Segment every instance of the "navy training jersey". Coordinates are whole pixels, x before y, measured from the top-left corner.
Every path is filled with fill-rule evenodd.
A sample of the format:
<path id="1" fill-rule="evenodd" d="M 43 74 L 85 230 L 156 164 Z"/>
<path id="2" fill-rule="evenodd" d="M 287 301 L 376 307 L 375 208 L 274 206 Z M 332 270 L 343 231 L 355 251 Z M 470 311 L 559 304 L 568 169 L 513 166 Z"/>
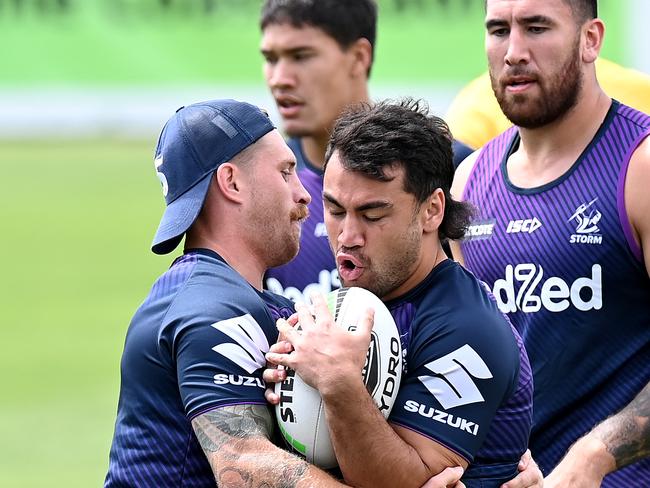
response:
<path id="1" fill-rule="evenodd" d="M 463 198 L 478 206 L 480 215 L 472 224 L 461 246 L 466 266 L 490 286 L 502 311 L 506 312 L 523 337 L 533 369 L 535 381 L 534 425 L 531 435 L 531 451 L 545 474 L 550 472 L 570 446 L 594 426 L 626 406 L 650 380 L 650 283 L 640 247 L 634 239 L 625 208 L 624 183 L 631 154 L 650 133 L 650 116 L 614 101 L 604 121 L 591 142 L 567 173 L 556 180 L 537 188 L 524 189 L 514 186 L 508 177 L 507 160 L 520 144 L 518 129 L 512 128 L 486 145 L 479 156 L 467 181 Z M 603 487 L 646 487 L 650 481 L 650 458 L 636 463 L 605 477 Z"/>
<path id="2" fill-rule="evenodd" d="M 295 301 L 309 302 L 311 294 L 315 292 L 326 294 L 341 287 L 335 261 L 329 243 L 325 226 L 322 196 L 323 190 L 323 172 L 307 159 L 303 151 L 300 138 L 290 138 L 287 143 L 296 156 L 298 177 L 310 195 L 309 216 L 302 227 L 299 253 L 292 261 L 282 266 L 270 269 L 265 275 L 265 288 L 275 293 L 280 294 Z M 473 151 L 463 143 L 453 140 L 454 168 Z"/>
<path id="3" fill-rule="evenodd" d="M 191 425 L 191 419 L 214 408 L 242 404 L 266 404 L 261 374 L 266 364 L 264 354 L 277 339 L 276 318 L 288 316 L 292 310 L 290 301 L 266 292 L 261 294 L 214 252 L 202 249 L 191 251 L 176 259 L 168 271 L 157 280 L 146 299 L 135 314 L 128 329 L 121 364 L 121 384 L 116 424 L 105 487 L 199 487 L 214 486 L 214 476 Z"/>
<path id="4" fill-rule="evenodd" d="M 462 479 L 467 487 L 497 487 L 516 476 L 518 461 L 527 448 L 532 418 L 532 375 L 522 341 L 483 284 L 453 260 L 445 260 L 434 268 L 425 280 L 402 297 L 386 302 L 399 328 L 404 356 L 404 374 L 389 421 L 407 428 L 436 441 L 465 458 L 470 464 Z"/>

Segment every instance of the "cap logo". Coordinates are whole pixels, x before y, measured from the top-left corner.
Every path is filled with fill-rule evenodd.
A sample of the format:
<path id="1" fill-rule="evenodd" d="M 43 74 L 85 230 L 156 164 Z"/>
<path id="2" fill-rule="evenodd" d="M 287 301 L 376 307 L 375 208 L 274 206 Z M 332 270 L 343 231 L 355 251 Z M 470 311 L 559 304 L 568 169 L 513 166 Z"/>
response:
<path id="1" fill-rule="evenodd" d="M 159 155 L 161 156 L 156 157 L 154 161 L 155 169 L 156 169 L 156 173 L 161 183 L 162 187 L 163 196 L 167 198 L 168 190 L 168 183 L 165 174 L 158 170 L 163 165 L 163 155 Z"/>

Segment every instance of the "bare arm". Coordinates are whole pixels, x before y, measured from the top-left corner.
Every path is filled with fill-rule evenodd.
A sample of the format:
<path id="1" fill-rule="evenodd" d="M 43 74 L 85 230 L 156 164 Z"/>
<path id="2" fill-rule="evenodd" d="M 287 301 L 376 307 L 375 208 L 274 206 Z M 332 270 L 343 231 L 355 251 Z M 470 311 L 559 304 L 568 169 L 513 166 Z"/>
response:
<path id="1" fill-rule="evenodd" d="M 466 468 L 468 464 L 465 459 L 436 442 L 408 429 L 386 422 L 367 392 L 363 383 L 359 381 L 360 385 L 351 386 L 339 381 L 340 387 L 323 396 L 328 424 L 335 451 L 346 482 L 354 486 L 383 487 L 419 487 L 429 478 L 441 472 L 447 467 L 460 466 Z M 348 427 L 354 425 L 353 430 Z"/>
<path id="2" fill-rule="evenodd" d="M 633 401 L 617 414 L 600 423 L 589 433 L 578 440 L 569 450 L 564 458 L 545 480 L 544 487 L 572 486 L 578 488 L 599 487 L 607 474 L 650 455 L 650 384 L 648 384 Z"/>
<path id="3" fill-rule="evenodd" d="M 599 486 L 604 476 L 609 473 L 641 459 L 650 457 L 650 383 L 648 383 L 638 395 L 624 409 L 600 423 L 589 433 L 577 441 L 569 450 L 564 458 L 544 482 L 546 487 L 570 486 L 585 487 Z M 647 272 L 650 277 L 650 203 L 650 194 L 647 190 L 650 186 L 650 136 L 637 149 L 631 159 L 625 183 L 625 202 L 628 215 L 637 243 L 641 246 Z"/>
<path id="4" fill-rule="evenodd" d="M 221 488 L 261 487 L 266 488 L 314 487 L 340 487 L 345 486 L 314 466 L 272 444 L 269 439 L 273 428 L 273 419 L 267 407 L 262 405 L 238 405 L 218 408 L 198 416 L 192 422 L 195 433 L 213 471 L 217 485 Z"/>
<path id="5" fill-rule="evenodd" d="M 600 424 L 593 430 L 592 435 L 604 444 L 609 454 L 614 458 L 617 470 L 636 461 L 650 456 L 650 382 L 628 406 L 615 416 L 609 418 Z"/>
<path id="6" fill-rule="evenodd" d="M 462 200 L 464 189 L 467 181 L 481 150 L 477 150 L 469 156 L 459 165 L 454 174 L 454 178 L 451 190 L 451 195 L 453 199 L 458 201 Z M 464 259 L 461 251 L 460 242 L 456 241 L 450 241 L 450 247 L 452 251 L 453 259 L 460 263 L 462 265 L 464 265 Z"/>

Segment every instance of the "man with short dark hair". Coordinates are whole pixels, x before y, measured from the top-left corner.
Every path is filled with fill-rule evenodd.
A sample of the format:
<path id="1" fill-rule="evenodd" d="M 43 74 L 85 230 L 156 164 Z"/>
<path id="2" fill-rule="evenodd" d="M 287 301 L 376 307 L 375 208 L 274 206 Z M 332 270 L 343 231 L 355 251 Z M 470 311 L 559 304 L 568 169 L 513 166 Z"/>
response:
<path id="1" fill-rule="evenodd" d="M 328 246 L 321 199 L 322 187 L 322 171 L 327 143 L 336 119 L 349 106 L 369 101 L 368 80 L 373 62 L 377 19 L 377 6 L 374 0 L 267 0 L 262 7 L 260 22 L 262 34 L 261 46 L 266 82 L 276 102 L 285 133 L 289 136 L 288 143 L 297 156 L 299 177 L 312 197 L 310 216 L 305 223 L 301 240 L 301 249 L 296 259 L 284 266 L 272 269 L 267 273 L 265 285 L 268 289 L 297 301 L 307 301 L 312 292 L 326 293 L 341 286 L 335 264 Z M 472 152 L 467 146 L 454 142 L 454 156 L 458 163 Z"/>
<path id="2" fill-rule="evenodd" d="M 650 218 L 650 116 L 611 99 L 599 86 L 594 65 L 603 43 L 604 25 L 597 15 L 595 0 L 487 0 L 486 49 L 493 90 L 503 112 L 515 125 L 461 164 L 455 178 L 453 194 L 475 204 L 481 210 L 466 237 L 454 250 L 454 255 L 492 289 L 502 311 L 506 312 L 524 339 L 534 372 L 535 396 L 531 450 L 546 475 L 544 487 L 647 487 L 650 479 Z"/>
<path id="3" fill-rule="evenodd" d="M 432 475 L 457 464 L 467 469 L 462 480 L 467 487 L 497 487 L 516 476 L 518 463 L 526 448 L 532 413 L 532 376 L 522 341 L 481 283 L 458 264 L 448 259 L 441 245 L 444 240 L 463 236 L 472 211 L 471 206 L 452 200 L 449 192 L 453 177 L 452 137 L 444 121 L 429 114 L 423 103 L 407 99 L 401 102 L 358 106 L 342 116 L 335 124 L 326 154 L 323 197 L 327 230 L 342 285 L 366 288 L 384 300 L 400 330 L 405 366 L 398 395 L 387 423 L 373 402 L 364 385 L 357 365 L 364 363 L 372 321 L 364 321 L 354 333 L 334 326 L 323 297 L 315 296 L 315 320 L 307 306 L 297 304 L 299 331 L 284 323 L 279 328 L 288 340 L 276 344 L 267 356 L 270 362 L 290 367 L 321 394 L 333 444 L 345 481 L 356 486 L 419 487 Z M 272 382 L 285 377 L 285 370 L 268 370 L 264 378 Z M 275 403 L 280 398 L 268 390 L 266 398 Z"/>

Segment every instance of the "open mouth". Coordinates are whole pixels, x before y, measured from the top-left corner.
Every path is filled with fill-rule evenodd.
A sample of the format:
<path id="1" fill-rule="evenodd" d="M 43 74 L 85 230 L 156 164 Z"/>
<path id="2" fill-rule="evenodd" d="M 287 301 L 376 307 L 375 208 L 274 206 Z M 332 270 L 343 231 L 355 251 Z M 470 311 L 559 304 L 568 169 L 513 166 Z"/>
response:
<path id="1" fill-rule="evenodd" d="M 275 99 L 279 111 L 282 116 L 288 116 L 295 115 L 303 105 L 303 103 L 293 97 L 287 96 L 279 96 Z"/>
<path id="2" fill-rule="evenodd" d="M 337 255 L 337 266 L 340 277 L 346 282 L 354 281 L 360 277 L 364 270 L 364 268 L 359 260 L 353 256 L 342 254 Z"/>
<path id="3" fill-rule="evenodd" d="M 520 91 L 524 90 L 536 82 L 533 78 L 525 77 L 511 77 L 506 80 L 505 87 L 510 91 Z"/>

